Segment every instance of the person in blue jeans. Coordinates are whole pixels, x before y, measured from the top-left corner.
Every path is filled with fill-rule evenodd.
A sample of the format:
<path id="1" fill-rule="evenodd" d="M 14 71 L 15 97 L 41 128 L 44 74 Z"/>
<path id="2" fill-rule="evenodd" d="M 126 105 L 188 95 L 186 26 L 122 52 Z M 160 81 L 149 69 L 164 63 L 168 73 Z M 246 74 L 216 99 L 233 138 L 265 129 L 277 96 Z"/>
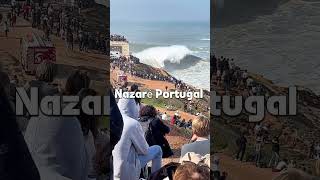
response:
<path id="1" fill-rule="evenodd" d="M 152 173 L 160 169 L 162 165 L 161 163 L 162 161 L 162 151 L 160 146 L 156 145 L 152 146 L 150 146 L 147 151 L 147 154 L 137 156 L 139 157 L 141 167 L 145 167 L 146 166 L 148 162 L 152 161 L 152 166 L 151 173 Z"/>
<path id="2" fill-rule="evenodd" d="M 149 146 L 144 136 L 144 132 L 141 125 L 137 119 L 135 118 L 139 116 L 138 110 L 136 107 L 136 103 L 134 99 L 119 99 L 118 106 L 122 116 L 124 125 L 121 137 L 119 141 L 116 145 L 112 153 L 113 155 L 113 174 L 114 180 L 135 180 L 139 179 L 140 173 L 142 168 L 147 165 L 147 163 L 151 161 L 152 163 L 151 173 L 158 171 L 161 167 L 162 156 L 162 152 L 161 147 L 157 145 Z"/>

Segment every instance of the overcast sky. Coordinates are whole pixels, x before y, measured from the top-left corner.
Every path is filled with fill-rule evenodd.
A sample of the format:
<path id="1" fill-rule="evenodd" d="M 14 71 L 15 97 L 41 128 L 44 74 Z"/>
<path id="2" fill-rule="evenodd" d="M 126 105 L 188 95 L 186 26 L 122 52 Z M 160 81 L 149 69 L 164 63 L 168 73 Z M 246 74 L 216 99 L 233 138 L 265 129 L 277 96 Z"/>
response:
<path id="1" fill-rule="evenodd" d="M 209 21 L 210 17 L 210 0 L 110 0 L 111 16 L 111 22 L 114 21 L 169 21 Z"/>

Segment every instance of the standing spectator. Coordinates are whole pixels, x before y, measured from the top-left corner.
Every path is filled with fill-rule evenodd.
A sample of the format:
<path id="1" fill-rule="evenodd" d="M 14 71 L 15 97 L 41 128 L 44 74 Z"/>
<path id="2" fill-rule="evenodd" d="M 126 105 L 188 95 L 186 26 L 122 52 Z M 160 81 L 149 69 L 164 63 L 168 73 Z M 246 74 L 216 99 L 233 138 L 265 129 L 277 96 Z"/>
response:
<path id="1" fill-rule="evenodd" d="M 255 163 L 258 168 L 260 166 L 261 154 L 263 142 L 263 138 L 262 133 L 259 133 L 256 138 L 255 147 Z"/>
<path id="2" fill-rule="evenodd" d="M 314 158 L 315 154 L 315 142 L 313 141 L 310 146 L 309 151 L 309 158 Z"/>
<path id="3" fill-rule="evenodd" d="M 161 118 L 163 121 L 167 121 L 168 119 L 167 113 L 166 112 L 162 114 Z"/>
<path id="4" fill-rule="evenodd" d="M 279 154 L 280 148 L 279 141 L 278 137 L 275 137 L 272 141 L 272 155 L 269 163 L 269 167 L 273 167 L 277 165 L 279 158 Z M 273 162 L 274 160 L 274 164 Z"/>
<path id="5" fill-rule="evenodd" d="M 177 116 L 175 115 L 173 115 L 170 122 L 171 125 L 175 125 L 177 118 Z"/>
<path id="6" fill-rule="evenodd" d="M 240 137 L 236 140 L 236 143 L 238 147 L 237 156 L 236 154 L 236 159 L 242 161 L 245 153 L 246 149 L 247 140 L 244 134 L 242 133 Z"/>
<path id="7" fill-rule="evenodd" d="M 17 18 L 16 14 L 17 13 L 13 12 L 11 21 L 11 25 L 12 27 L 15 26 Z"/>
<path id="8" fill-rule="evenodd" d="M 5 36 L 8 37 L 9 30 L 9 26 L 8 21 L 5 21 L 4 24 Z"/>

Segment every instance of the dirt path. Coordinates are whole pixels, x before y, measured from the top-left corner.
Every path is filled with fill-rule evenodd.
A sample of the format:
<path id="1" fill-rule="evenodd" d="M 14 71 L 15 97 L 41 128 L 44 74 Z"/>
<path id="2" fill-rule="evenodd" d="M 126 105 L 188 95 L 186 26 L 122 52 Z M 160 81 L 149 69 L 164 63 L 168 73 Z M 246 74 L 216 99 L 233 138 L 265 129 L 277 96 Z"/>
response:
<path id="1" fill-rule="evenodd" d="M 150 89 L 154 90 L 157 89 L 166 90 L 166 85 L 168 88 L 169 89 L 175 89 L 174 84 L 169 82 L 164 81 L 150 80 L 145 79 L 134 76 L 132 76 L 128 74 L 126 74 L 128 77 L 128 82 L 130 82 L 135 83 L 140 85 L 142 89 Z M 116 69 L 114 70 L 112 70 L 111 75 L 112 80 L 115 82 L 117 81 L 117 78 L 120 73 L 120 70 Z"/>
<path id="2" fill-rule="evenodd" d="M 217 153 L 218 157 L 219 155 L 220 161 L 220 171 L 222 172 L 224 171 L 228 173 L 228 180 L 256 180 L 271 180 L 279 173 L 275 173 L 270 170 L 272 169 L 262 168 L 258 168 L 250 163 L 246 162 L 242 162 L 234 160 L 230 157 L 224 154 Z"/>

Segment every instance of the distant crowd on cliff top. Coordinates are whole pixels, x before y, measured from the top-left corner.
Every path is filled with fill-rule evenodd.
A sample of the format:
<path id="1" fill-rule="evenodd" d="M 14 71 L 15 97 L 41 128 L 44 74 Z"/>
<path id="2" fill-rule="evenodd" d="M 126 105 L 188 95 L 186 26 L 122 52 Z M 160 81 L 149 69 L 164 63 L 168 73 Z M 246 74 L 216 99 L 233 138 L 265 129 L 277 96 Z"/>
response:
<path id="1" fill-rule="evenodd" d="M 140 63 L 140 60 L 136 57 L 132 56 L 131 55 L 129 59 L 123 56 L 118 57 L 120 58 L 115 58 L 111 60 L 111 65 L 110 63 L 111 70 L 115 70 L 117 68 L 124 73 L 130 74 L 130 75 L 145 79 L 152 80 L 164 81 L 169 82 L 174 84 L 175 88 L 176 89 L 185 90 L 189 90 L 192 88 L 187 84 L 185 83 L 181 80 L 179 80 L 172 76 L 165 75 L 161 72 L 157 73 L 152 73 L 147 71 L 147 69 L 142 69 L 136 70 L 135 66 Z M 169 90 L 167 86 L 164 89 Z"/>
<path id="2" fill-rule="evenodd" d="M 110 36 L 110 41 L 117 41 L 128 42 L 128 40 L 124 37 L 126 36 L 121 35 L 113 34 L 111 35 Z"/>
<path id="3" fill-rule="evenodd" d="M 50 36 L 54 35 L 64 40 L 68 49 L 73 51 L 77 42 L 79 51 L 90 52 L 97 52 L 107 54 L 107 43 L 108 37 L 101 32 L 86 31 L 85 28 L 87 22 L 83 17 L 82 19 L 80 12 L 70 7 L 62 7 L 55 5 L 50 4 L 50 3 L 45 6 L 41 6 L 34 4 L 22 4 L 19 3 L 12 5 L 10 12 L 2 15 L 2 19 L 6 36 L 7 38 L 11 27 L 16 27 L 17 17 L 22 16 L 26 21 L 31 21 L 32 27 L 37 28 L 44 32 L 44 39 L 51 40 Z"/>
<path id="4" fill-rule="evenodd" d="M 220 57 L 212 56 L 211 58 L 210 65 L 212 70 L 211 71 L 211 75 L 209 75 L 213 78 L 215 86 L 223 89 L 225 94 L 230 94 L 231 89 L 237 89 L 235 90 L 241 89 L 243 90 L 242 95 L 245 96 L 258 95 L 262 95 L 267 97 L 269 96 L 269 92 L 259 83 L 255 82 L 252 78 L 250 78 L 247 70 L 240 69 L 240 67 L 236 66 L 234 60 L 234 59 L 227 58 L 222 56 Z"/>

